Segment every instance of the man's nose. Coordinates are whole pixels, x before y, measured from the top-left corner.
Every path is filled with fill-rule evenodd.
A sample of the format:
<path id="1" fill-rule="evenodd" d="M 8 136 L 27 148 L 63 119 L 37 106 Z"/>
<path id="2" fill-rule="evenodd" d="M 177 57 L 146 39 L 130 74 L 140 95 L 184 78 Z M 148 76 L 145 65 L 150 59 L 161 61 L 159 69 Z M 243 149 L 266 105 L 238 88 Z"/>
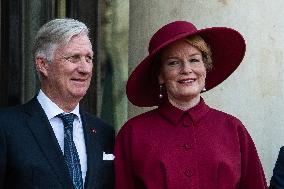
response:
<path id="1" fill-rule="evenodd" d="M 79 72 L 84 73 L 91 73 L 93 68 L 93 64 L 86 61 L 85 57 L 84 59 L 81 59 L 81 61 L 79 65 L 79 69 L 78 67 Z"/>

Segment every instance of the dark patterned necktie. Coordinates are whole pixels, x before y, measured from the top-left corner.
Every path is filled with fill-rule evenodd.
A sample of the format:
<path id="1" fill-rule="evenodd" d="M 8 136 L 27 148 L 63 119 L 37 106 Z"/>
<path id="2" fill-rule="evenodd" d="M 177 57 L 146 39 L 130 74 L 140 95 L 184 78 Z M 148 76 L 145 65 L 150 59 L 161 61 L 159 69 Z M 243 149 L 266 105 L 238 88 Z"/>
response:
<path id="1" fill-rule="evenodd" d="M 69 114 L 59 114 L 58 116 L 62 121 L 64 125 L 64 156 L 69 172 L 70 175 L 75 189 L 83 189 L 83 183 L 81 169 L 79 158 L 75 144 L 73 140 L 73 122 L 76 115 L 71 113 Z"/>

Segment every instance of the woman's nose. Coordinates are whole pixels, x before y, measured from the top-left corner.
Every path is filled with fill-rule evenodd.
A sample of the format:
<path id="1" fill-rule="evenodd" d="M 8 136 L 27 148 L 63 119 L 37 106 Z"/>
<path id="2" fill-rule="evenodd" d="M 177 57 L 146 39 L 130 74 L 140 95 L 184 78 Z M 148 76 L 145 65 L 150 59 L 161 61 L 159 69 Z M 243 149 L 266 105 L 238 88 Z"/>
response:
<path id="1" fill-rule="evenodd" d="M 183 61 L 181 68 L 181 73 L 185 74 L 190 73 L 192 72 L 192 68 L 189 62 L 187 61 Z"/>

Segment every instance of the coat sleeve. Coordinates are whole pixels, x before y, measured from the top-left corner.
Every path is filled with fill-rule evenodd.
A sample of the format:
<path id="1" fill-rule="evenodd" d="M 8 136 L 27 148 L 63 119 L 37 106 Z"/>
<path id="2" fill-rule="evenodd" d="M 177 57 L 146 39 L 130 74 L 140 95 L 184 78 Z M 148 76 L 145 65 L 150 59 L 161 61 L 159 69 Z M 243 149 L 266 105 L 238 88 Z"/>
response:
<path id="1" fill-rule="evenodd" d="M 283 145 L 280 149 L 278 157 L 273 171 L 273 175 L 270 181 L 270 189 L 279 189 L 284 188 L 284 147 Z"/>
<path id="2" fill-rule="evenodd" d="M 115 189 L 135 189 L 134 175 L 133 171 L 132 152 L 131 145 L 132 147 L 132 142 L 131 140 L 132 136 L 131 129 L 130 125 L 124 125 L 119 132 L 116 138 L 114 153 L 115 153 Z"/>
<path id="3" fill-rule="evenodd" d="M 267 185 L 266 180 L 262 166 L 259 158 L 257 152 L 254 142 L 245 128 L 241 123 L 239 128 L 238 126 L 239 142 L 240 142 L 241 162 L 241 178 L 240 182 L 239 189 L 251 189 L 255 188 L 260 189 L 267 189 Z"/>

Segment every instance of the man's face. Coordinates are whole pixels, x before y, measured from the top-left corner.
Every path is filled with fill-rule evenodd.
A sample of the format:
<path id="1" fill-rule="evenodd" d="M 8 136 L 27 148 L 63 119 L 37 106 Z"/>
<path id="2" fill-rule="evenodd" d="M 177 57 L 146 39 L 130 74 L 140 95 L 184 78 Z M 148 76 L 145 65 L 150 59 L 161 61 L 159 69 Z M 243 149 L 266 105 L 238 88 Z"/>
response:
<path id="1" fill-rule="evenodd" d="M 66 45 L 60 46 L 55 50 L 52 62 L 45 64 L 46 68 L 44 73 L 42 73 L 43 76 L 42 87 L 46 94 L 52 99 L 58 102 L 62 102 L 70 100 L 79 100 L 85 95 L 87 90 L 89 87 L 92 75 L 93 62 L 92 61 L 93 54 L 92 47 L 91 43 L 87 35 L 78 35 L 72 37 L 70 41 Z"/>

